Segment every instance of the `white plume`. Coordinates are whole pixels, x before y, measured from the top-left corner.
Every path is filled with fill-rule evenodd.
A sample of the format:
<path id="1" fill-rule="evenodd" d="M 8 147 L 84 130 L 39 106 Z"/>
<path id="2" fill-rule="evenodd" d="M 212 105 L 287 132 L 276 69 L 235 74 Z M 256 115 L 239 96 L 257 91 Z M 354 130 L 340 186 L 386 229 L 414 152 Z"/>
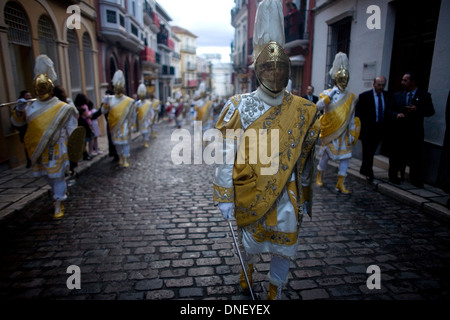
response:
<path id="1" fill-rule="evenodd" d="M 258 6 L 256 14 L 253 38 L 253 45 L 254 49 L 253 54 L 253 59 L 255 59 L 261 51 L 264 46 L 271 41 L 277 42 L 280 46 L 284 47 L 285 42 L 284 27 L 284 19 L 281 2 L 280 0 L 263 0 Z"/>
<path id="2" fill-rule="evenodd" d="M 332 68 L 330 69 L 329 73 L 332 79 L 334 79 L 336 74 L 339 70 L 341 66 L 345 69 L 347 70 L 349 69 L 349 65 L 348 58 L 346 54 L 341 52 L 338 52 L 335 57 Z"/>
<path id="3" fill-rule="evenodd" d="M 118 85 L 125 86 L 125 78 L 122 71 L 121 70 L 117 70 L 114 74 L 112 81 L 114 86 Z"/>
<path id="4" fill-rule="evenodd" d="M 147 92 L 146 86 L 145 85 L 141 83 L 138 87 L 137 92 L 138 96 L 139 95 L 145 96 Z"/>
<path id="5" fill-rule="evenodd" d="M 36 59 L 34 70 L 35 77 L 41 74 L 46 74 L 49 79 L 54 83 L 57 79 L 57 75 L 54 69 L 54 64 L 52 60 L 46 55 L 39 55 Z"/>

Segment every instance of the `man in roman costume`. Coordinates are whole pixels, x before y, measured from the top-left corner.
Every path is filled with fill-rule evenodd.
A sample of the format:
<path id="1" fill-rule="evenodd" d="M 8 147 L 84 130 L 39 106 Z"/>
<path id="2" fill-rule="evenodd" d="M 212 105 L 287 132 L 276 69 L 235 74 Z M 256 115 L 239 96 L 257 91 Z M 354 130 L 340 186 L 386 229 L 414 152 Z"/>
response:
<path id="1" fill-rule="evenodd" d="M 358 139 L 360 130 L 360 123 L 359 118 L 355 118 L 355 106 L 358 98 L 352 93 L 347 90 L 347 86 L 349 79 L 349 66 L 347 54 L 340 52 L 336 54 L 333 65 L 329 73 L 334 82 L 333 88 L 323 91 L 320 95 L 317 104 L 318 109 L 325 112 L 320 118 L 321 126 L 320 140 L 322 145 L 319 153 L 320 159 L 317 168 L 318 169 L 316 183 L 319 186 L 323 186 L 323 173 L 326 168 L 329 159 L 339 162 L 338 181 L 336 185 L 336 190 L 343 194 L 347 195 L 351 193 L 344 185 L 344 180 L 347 175 L 347 171 L 350 159 L 352 156 L 352 148 Z"/>
<path id="2" fill-rule="evenodd" d="M 174 105 L 175 113 L 175 123 L 177 128 L 181 128 L 183 120 L 184 103 L 182 97 L 183 99 L 182 93 L 178 91 L 175 94 L 175 98 L 176 100 Z"/>
<path id="3" fill-rule="evenodd" d="M 150 131 L 150 136 L 155 138 L 158 136 L 157 133 L 157 127 L 159 118 L 159 114 L 161 109 L 160 102 L 160 100 L 156 99 L 152 93 L 151 98 L 151 104 L 152 108 L 151 113 L 151 119 L 152 119 Z"/>
<path id="4" fill-rule="evenodd" d="M 150 135 L 150 131 L 153 118 L 153 110 L 150 99 L 146 99 L 147 95 L 147 90 L 145 84 L 140 84 L 137 91 L 138 101 L 136 101 L 135 106 L 137 111 L 137 115 L 139 127 L 139 130 L 143 136 L 144 140 L 144 147 L 147 148 L 149 147 Z"/>
<path id="5" fill-rule="evenodd" d="M 117 70 L 114 75 L 112 80 L 114 88 L 114 97 L 106 96 L 104 103 L 104 113 L 108 113 L 108 118 L 107 120 L 109 125 L 112 141 L 120 158 L 119 161 L 119 165 L 123 167 L 129 167 L 130 147 L 131 132 L 133 123 L 132 119 L 134 107 L 134 100 L 124 94 L 125 84 L 125 79 L 122 70 Z"/>
<path id="6" fill-rule="evenodd" d="M 314 104 L 285 90 L 290 76 L 290 61 L 283 48 L 284 44 L 283 17 L 280 0 L 263 0 L 257 9 L 253 40 L 254 51 L 253 56 L 255 73 L 260 85 L 256 91 L 231 97 L 226 103 L 216 125 L 223 137 L 223 148 L 224 164 L 217 165 L 213 186 L 213 198 L 224 218 L 228 220 L 235 216 L 243 259 L 251 286 L 254 258 L 254 254 L 271 253 L 268 299 L 280 299 L 283 285 L 286 284 L 291 259 L 295 258 L 298 246 L 299 230 L 304 214 L 311 215 L 314 162 L 314 146 L 320 131 L 319 112 Z M 239 130 L 245 133 L 255 130 L 257 134 L 264 132 L 271 136 L 279 131 L 279 141 L 271 142 L 271 146 L 267 147 L 267 141 L 258 143 L 239 143 Z M 258 148 L 271 148 L 272 160 L 269 165 L 262 163 L 261 158 L 255 163 L 249 160 Z M 240 279 L 240 288 L 245 291 L 249 289 L 242 269 Z M 239 146 L 235 149 L 234 144 L 237 139 Z M 277 153 L 273 150 L 277 146 Z"/>
<path id="7" fill-rule="evenodd" d="M 202 121 L 202 127 L 203 131 L 212 128 L 214 124 L 212 121 L 212 101 L 207 97 L 206 88 L 205 84 L 202 82 L 199 87 L 199 91 L 196 95 L 200 98 L 195 102 L 195 109 L 197 112 L 197 121 Z"/>
<path id="8" fill-rule="evenodd" d="M 45 55 L 39 55 L 36 59 L 34 72 L 35 76 L 33 84 L 37 100 L 28 105 L 22 101 L 17 104 L 11 118 L 12 123 L 16 126 L 28 125 L 24 139 L 25 147 L 30 158 L 34 176 L 46 176 L 53 192 L 54 206 L 54 219 L 61 219 L 64 215 L 64 202 L 67 198 L 65 176 L 70 167 L 68 150 L 67 148 L 69 137 L 78 125 L 78 112 L 75 107 L 53 96 L 54 82 L 57 78 L 52 61 Z"/>

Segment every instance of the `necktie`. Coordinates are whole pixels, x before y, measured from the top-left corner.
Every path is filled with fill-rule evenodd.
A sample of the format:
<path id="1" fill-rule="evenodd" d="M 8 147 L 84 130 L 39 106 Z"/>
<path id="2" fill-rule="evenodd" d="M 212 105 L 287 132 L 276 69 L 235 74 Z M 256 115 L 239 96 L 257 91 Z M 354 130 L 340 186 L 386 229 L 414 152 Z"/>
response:
<path id="1" fill-rule="evenodd" d="M 380 93 L 376 94 L 378 95 L 378 117 L 377 122 L 379 122 L 383 121 L 383 107 L 382 102 L 381 95 Z"/>
<path id="2" fill-rule="evenodd" d="M 407 106 L 411 105 L 413 95 L 412 92 L 409 92 L 408 97 Z"/>

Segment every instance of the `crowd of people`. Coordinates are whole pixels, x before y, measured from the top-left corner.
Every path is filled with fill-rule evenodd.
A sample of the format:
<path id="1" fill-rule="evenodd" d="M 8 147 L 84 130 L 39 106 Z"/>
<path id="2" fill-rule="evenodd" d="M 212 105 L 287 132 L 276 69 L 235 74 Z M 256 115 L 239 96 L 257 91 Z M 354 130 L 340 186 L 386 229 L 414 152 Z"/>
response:
<path id="1" fill-rule="evenodd" d="M 422 189 L 424 185 L 424 118 L 433 116 L 435 112 L 430 93 L 420 89 L 417 84 L 419 80 L 414 72 L 406 72 L 401 79 L 402 90 L 392 94 L 385 90 L 387 79 L 381 75 L 374 78 L 371 89 L 361 93 L 357 96 L 346 89 L 348 79 L 338 84 L 342 76 L 339 71 L 331 69 L 330 75 L 334 81 L 333 87 L 320 93 L 319 97 L 313 94 L 314 90 L 313 86 L 308 86 L 306 93 L 302 97 L 316 104 L 322 116 L 321 121 L 322 126 L 320 139 L 322 144 L 320 151 L 316 182 L 317 186 L 323 186 L 323 173 L 329 158 L 339 163 L 339 177 L 345 177 L 348 166 L 348 162 L 352 157 L 352 147 L 361 139 L 362 153 L 360 172 L 370 184 L 374 179 L 373 167 L 375 154 L 379 151 L 389 156 L 389 166 L 388 175 L 390 183 L 399 184 L 405 182 L 405 170 L 409 167 L 409 180 L 411 184 Z M 348 60 L 345 54 L 339 52 L 334 63 L 341 59 L 345 60 L 346 66 L 342 70 L 348 69 Z M 351 194 L 339 181 L 335 188 L 344 194 Z M 293 89 L 293 94 L 299 95 L 298 89 Z"/>

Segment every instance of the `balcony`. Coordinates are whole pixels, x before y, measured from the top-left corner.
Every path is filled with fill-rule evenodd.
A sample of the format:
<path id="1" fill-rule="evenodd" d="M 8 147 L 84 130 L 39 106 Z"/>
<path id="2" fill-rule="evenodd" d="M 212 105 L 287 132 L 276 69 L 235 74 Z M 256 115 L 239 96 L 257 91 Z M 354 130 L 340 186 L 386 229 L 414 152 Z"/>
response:
<path id="1" fill-rule="evenodd" d="M 144 10 L 143 8 L 144 16 L 144 23 L 149 26 L 151 30 L 155 33 L 158 33 L 160 29 L 160 22 L 158 17 L 156 13 L 147 1 L 145 1 L 144 4 Z"/>
<path id="2" fill-rule="evenodd" d="M 181 51 L 192 54 L 196 54 L 196 48 L 195 46 L 191 46 L 183 44 L 181 47 L 180 51 Z"/>
<path id="3" fill-rule="evenodd" d="M 145 49 L 141 51 L 141 55 L 142 61 L 143 63 L 156 64 L 156 55 L 154 50 L 148 47 L 145 47 Z"/>
<path id="4" fill-rule="evenodd" d="M 144 41 L 141 40 L 142 31 L 139 23 L 132 16 L 127 14 L 124 8 L 117 4 L 110 2 L 100 1 L 101 29 L 101 33 L 104 38 L 112 43 L 117 44 L 129 50 L 137 53 L 145 49 Z"/>
<path id="5" fill-rule="evenodd" d="M 199 81 L 197 80 L 187 80 L 186 87 L 189 88 L 197 88 L 199 84 Z"/>
<path id="6" fill-rule="evenodd" d="M 175 78 L 173 84 L 176 86 L 181 86 L 182 84 L 182 79 L 180 78 Z"/>
<path id="7" fill-rule="evenodd" d="M 157 40 L 158 48 L 162 49 L 160 50 L 173 51 L 174 49 L 174 42 L 169 37 L 169 31 L 163 24 L 162 26 L 161 24 L 159 33 L 157 35 Z"/>
<path id="8" fill-rule="evenodd" d="M 194 63 L 190 62 L 186 62 L 186 70 L 189 71 L 196 71 L 197 69 L 197 65 Z"/>
<path id="9" fill-rule="evenodd" d="M 285 40 L 285 44 L 284 48 L 288 51 L 290 51 L 290 55 L 295 54 L 302 54 L 308 50 L 309 40 L 309 35 L 306 31 L 305 19 L 306 11 L 305 9 L 300 11 L 296 11 L 284 17 Z"/>
<path id="10" fill-rule="evenodd" d="M 177 52 L 173 52 L 172 55 L 172 59 L 177 60 L 181 60 L 181 55 Z"/>

